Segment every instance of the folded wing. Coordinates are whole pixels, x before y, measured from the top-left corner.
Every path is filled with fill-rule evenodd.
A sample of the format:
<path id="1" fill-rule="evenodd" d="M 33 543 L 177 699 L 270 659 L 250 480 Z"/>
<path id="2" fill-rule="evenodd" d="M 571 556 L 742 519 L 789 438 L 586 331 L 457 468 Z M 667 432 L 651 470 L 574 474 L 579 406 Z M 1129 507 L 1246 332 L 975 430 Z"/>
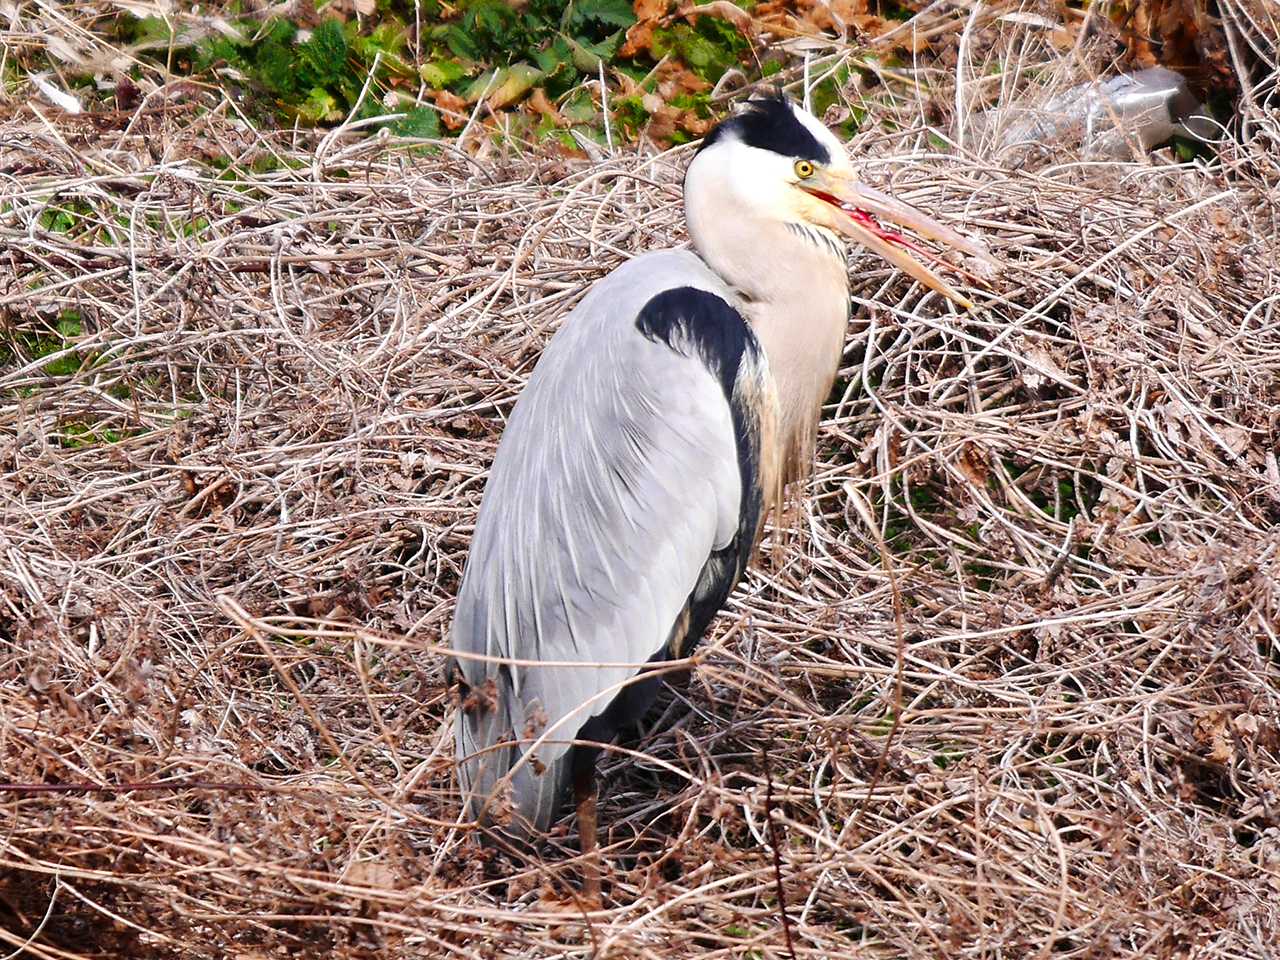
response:
<path id="1" fill-rule="evenodd" d="M 461 588 L 452 633 L 464 696 L 456 731 L 460 776 L 473 815 L 496 821 L 518 834 L 547 828 L 563 794 L 577 735 L 605 739 L 626 719 L 637 719 L 652 698 L 652 684 L 637 678 L 641 664 L 679 654 L 697 639 L 738 578 L 755 538 L 761 508 L 759 468 L 761 430 L 770 417 L 768 379 L 759 347 L 720 281 L 691 253 L 668 252 L 635 259 L 595 286 L 549 344 L 512 414 L 491 469 Z"/>

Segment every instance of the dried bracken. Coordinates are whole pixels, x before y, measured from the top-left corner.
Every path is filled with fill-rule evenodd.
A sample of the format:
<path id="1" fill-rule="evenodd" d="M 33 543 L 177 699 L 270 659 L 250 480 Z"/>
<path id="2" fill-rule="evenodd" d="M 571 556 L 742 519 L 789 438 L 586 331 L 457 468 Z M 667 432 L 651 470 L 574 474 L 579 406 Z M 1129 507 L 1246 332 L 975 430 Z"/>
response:
<path id="1" fill-rule="evenodd" d="M 769 529 L 761 560 L 719 620 L 661 721 L 605 764 L 601 820 L 611 883 L 606 908 L 586 918 L 573 907 L 572 839 L 500 884 L 484 879 L 481 848 L 456 818 L 450 698 L 440 653 L 487 467 L 509 408 L 560 316 L 590 282 L 634 253 L 684 241 L 678 186 L 686 154 L 620 155 L 593 165 L 536 155 L 484 160 L 370 137 L 255 133 L 202 91 L 177 85 L 109 118 L 13 102 L 0 128 L 0 330 L 0 754 L 4 780 L 27 787 L 0 794 L 0 955 L 107 956 L 783 957 L 975 957 L 1260 957 L 1280 942 L 1280 292 L 1280 117 L 1253 108 L 1246 142 L 1223 141 L 1216 165 L 1175 166 L 1166 154 L 1125 163 L 1078 163 L 1065 153 L 1012 172 L 985 158 L 980 142 L 941 156 L 921 126 L 866 124 L 852 146 L 871 180 L 985 240 L 1008 265 L 969 315 L 955 312 L 857 253 L 850 258 L 858 307 L 807 495 Z M 1013 22 L 995 39 L 1026 50 L 1033 27 Z"/>

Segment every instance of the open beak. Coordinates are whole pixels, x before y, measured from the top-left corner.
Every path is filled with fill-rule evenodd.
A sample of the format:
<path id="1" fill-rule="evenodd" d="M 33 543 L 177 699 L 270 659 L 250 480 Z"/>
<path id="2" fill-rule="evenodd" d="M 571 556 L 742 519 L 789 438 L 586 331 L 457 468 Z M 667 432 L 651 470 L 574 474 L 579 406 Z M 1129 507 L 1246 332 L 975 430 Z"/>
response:
<path id="1" fill-rule="evenodd" d="M 823 224 L 854 240 L 928 287 L 942 294 L 967 309 L 972 309 L 974 305 L 917 257 L 941 263 L 942 257 L 920 247 L 914 240 L 881 225 L 882 220 L 911 231 L 917 236 L 984 261 L 993 266 L 999 265 L 982 244 L 961 235 L 907 204 L 861 183 L 847 175 L 831 171 L 819 171 L 815 176 L 799 184 L 800 188 L 829 205 L 829 223 Z"/>

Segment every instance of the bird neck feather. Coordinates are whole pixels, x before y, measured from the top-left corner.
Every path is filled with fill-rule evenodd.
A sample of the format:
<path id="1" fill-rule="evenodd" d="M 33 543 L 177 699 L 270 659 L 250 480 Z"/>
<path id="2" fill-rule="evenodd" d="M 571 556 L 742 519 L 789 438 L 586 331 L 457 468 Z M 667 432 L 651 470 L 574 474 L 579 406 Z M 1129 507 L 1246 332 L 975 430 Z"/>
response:
<path id="1" fill-rule="evenodd" d="M 805 476 L 811 468 L 821 408 L 831 390 L 842 353 L 850 306 L 847 269 L 843 243 L 826 229 L 803 224 L 772 221 L 736 222 L 733 230 L 717 230 L 712 237 L 693 229 L 695 245 L 703 259 L 740 297 L 743 312 L 764 349 L 778 399 L 777 456 L 783 484 Z"/>

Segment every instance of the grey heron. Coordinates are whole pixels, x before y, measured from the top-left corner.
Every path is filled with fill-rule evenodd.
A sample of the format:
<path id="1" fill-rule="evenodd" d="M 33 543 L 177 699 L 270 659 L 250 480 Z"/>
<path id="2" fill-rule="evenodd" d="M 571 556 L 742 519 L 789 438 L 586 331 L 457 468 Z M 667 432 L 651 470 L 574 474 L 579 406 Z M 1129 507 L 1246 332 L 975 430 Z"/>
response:
<path id="1" fill-rule="evenodd" d="M 460 783 L 471 818 L 521 839 L 546 830 L 573 785 L 585 862 L 584 892 L 598 899 L 594 772 L 599 749 L 652 705 L 658 682 L 646 665 L 687 655 L 739 580 L 759 537 L 764 515 L 785 484 L 803 475 L 813 456 L 819 413 L 836 377 L 851 307 L 844 237 L 855 241 L 964 307 L 970 303 L 909 251 L 922 252 L 911 240 L 880 225 L 883 219 L 959 251 L 986 258 L 983 248 L 900 201 L 860 183 L 839 140 L 809 113 L 777 95 L 753 100 L 708 135 L 687 168 L 684 208 L 694 250 L 670 250 L 637 256 L 594 284 L 548 344 L 508 419 L 486 486 L 452 622 L 452 680 L 458 684 L 456 747 Z"/>

